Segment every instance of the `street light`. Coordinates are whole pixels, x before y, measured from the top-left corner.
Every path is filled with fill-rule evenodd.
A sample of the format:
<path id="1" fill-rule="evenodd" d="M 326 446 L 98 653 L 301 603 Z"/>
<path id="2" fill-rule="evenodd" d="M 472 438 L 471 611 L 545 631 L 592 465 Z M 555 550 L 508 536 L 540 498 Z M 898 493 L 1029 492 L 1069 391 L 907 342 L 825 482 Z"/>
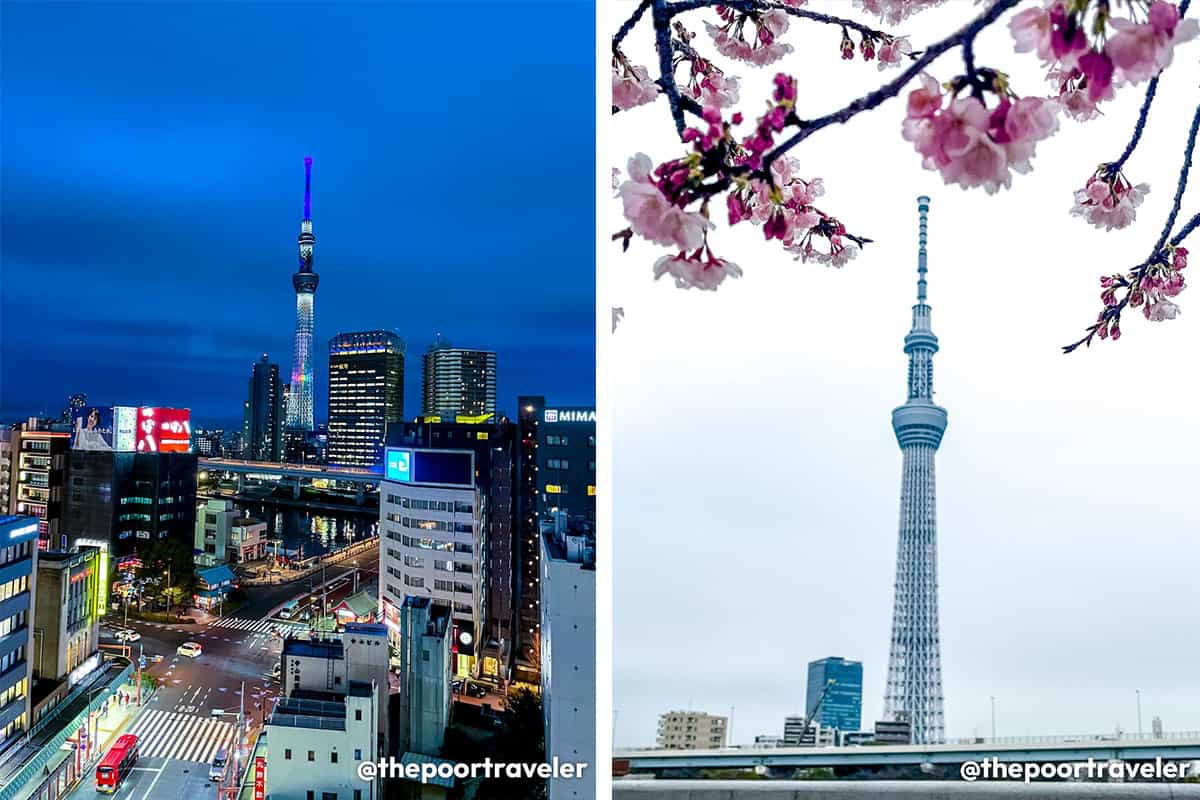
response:
<path id="1" fill-rule="evenodd" d="M 1137 704 L 1138 735 L 1138 739 L 1141 740 L 1143 735 L 1142 722 L 1142 717 L 1140 697 L 1140 689 L 1135 689 Z"/>

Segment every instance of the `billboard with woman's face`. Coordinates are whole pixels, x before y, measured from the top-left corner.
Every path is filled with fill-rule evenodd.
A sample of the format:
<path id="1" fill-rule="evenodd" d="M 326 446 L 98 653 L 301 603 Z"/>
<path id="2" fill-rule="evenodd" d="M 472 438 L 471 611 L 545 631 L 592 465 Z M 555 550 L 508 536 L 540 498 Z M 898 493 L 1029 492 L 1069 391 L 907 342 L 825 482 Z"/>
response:
<path id="1" fill-rule="evenodd" d="M 72 422 L 72 449 L 109 451 L 113 450 L 113 408 L 97 407 L 86 407 L 75 411 Z"/>

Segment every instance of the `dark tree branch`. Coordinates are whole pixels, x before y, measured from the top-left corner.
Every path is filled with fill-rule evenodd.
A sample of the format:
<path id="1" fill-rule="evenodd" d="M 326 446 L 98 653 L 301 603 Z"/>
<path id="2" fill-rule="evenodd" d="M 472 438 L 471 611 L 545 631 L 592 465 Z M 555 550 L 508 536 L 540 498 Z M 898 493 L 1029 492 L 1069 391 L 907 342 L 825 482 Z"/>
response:
<path id="1" fill-rule="evenodd" d="M 1117 160 L 1107 165 L 1105 171 L 1111 177 L 1120 171 L 1137 146 L 1144 130 L 1150 108 L 1155 98 L 1159 77 L 1155 76 L 1150 82 L 1147 88 L 1145 98 L 1140 110 L 1138 119 L 1135 125 L 1132 137 L 1125 149 Z"/>
<path id="2" fill-rule="evenodd" d="M 652 0 L 656 48 L 659 58 L 660 77 L 658 82 L 666 95 L 678 134 L 682 137 L 685 126 L 684 116 L 680 101 L 680 94 L 675 80 L 671 26 L 671 14 L 666 0 Z"/>
<path id="3" fill-rule="evenodd" d="M 1181 204 L 1182 198 L 1186 188 L 1198 131 L 1200 127 L 1200 106 L 1198 106 L 1194 115 L 1185 151 L 1184 161 L 1172 207 L 1169 217 L 1149 259 L 1154 259 L 1164 245 L 1174 226 Z"/>
<path id="4" fill-rule="evenodd" d="M 878 39 L 891 36 L 885 32 L 871 28 L 854 20 L 783 5 L 769 0 L 680 0 L 670 5 L 672 15 L 701 8 L 720 5 L 746 13 L 755 13 L 763 11 L 776 10 L 782 11 L 794 17 L 836 26 L 850 28 L 866 36 Z"/>
<path id="5" fill-rule="evenodd" d="M 615 52 L 623 40 L 637 23 L 645 12 L 651 6 L 651 0 L 641 0 L 641 1 L 631 16 L 622 24 L 613 38 L 613 48 Z"/>

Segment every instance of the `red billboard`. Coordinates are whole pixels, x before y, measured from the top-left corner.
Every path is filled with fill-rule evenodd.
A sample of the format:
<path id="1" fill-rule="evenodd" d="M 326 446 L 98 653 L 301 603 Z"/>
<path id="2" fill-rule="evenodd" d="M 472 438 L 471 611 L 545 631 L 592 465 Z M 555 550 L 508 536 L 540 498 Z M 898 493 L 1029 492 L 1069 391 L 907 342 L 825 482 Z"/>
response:
<path id="1" fill-rule="evenodd" d="M 136 434 L 136 452 L 189 452 L 191 445 L 190 414 L 189 409 L 177 409 L 150 407 L 140 407 L 138 411 Z"/>
<path id="2" fill-rule="evenodd" d="M 260 756 L 255 759 L 254 800 L 263 800 L 265 793 L 265 758 Z"/>

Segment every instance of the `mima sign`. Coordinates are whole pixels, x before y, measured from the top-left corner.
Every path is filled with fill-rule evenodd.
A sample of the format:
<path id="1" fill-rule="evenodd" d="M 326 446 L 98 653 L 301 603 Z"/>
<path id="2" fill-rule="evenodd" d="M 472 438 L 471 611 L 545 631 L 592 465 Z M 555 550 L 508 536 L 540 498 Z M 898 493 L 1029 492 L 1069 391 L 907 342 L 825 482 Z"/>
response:
<path id="1" fill-rule="evenodd" d="M 544 412 L 544 422 L 549 423 L 596 423 L 596 413 L 594 409 L 546 409 Z"/>

